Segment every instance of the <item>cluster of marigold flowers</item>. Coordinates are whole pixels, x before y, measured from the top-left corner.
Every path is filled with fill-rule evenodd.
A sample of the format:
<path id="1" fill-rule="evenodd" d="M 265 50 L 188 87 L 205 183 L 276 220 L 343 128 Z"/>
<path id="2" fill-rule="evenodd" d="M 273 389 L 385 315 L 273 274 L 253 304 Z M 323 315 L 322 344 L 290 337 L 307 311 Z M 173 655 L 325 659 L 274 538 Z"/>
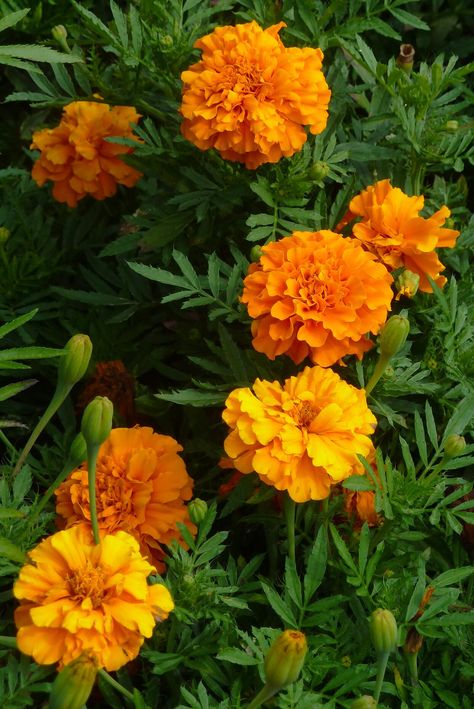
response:
<path id="1" fill-rule="evenodd" d="M 326 499 L 335 486 L 355 474 L 365 474 L 359 455 L 374 462 L 373 435 L 377 421 L 367 405 L 366 392 L 349 384 L 330 368 L 352 354 L 361 359 L 383 326 L 392 307 L 394 272 L 410 273 L 424 292 L 431 292 L 430 278 L 442 287 L 446 279 L 435 248 L 453 246 L 459 232 L 442 227 L 450 213 L 446 206 L 428 218 L 421 216 L 423 196 L 408 196 L 383 179 L 351 199 L 348 213 L 334 231 L 298 232 L 262 247 L 260 259 L 249 267 L 241 298 L 252 318 L 253 347 L 271 359 L 285 354 L 297 365 L 308 359 L 313 363 L 282 383 L 262 380 L 230 392 L 222 417 L 230 430 L 224 444 L 228 466 L 235 468 L 231 486 L 239 476 L 255 472 L 263 483 L 285 492 L 296 502 Z M 162 584 L 147 585 L 147 576 L 163 569 L 164 545 L 179 537 L 178 521 L 195 534 L 185 503 L 192 495 L 192 483 L 175 440 L 146 427 L 116 428 L 99 450 L 97 465 L 97 512 L 101 541 L 96 545 L 92 542 L 87 462 L 81 465 L 55 490 L 60 531 L 38 544 L 15 585 L 15 596 L 22 601 L 16 613 L 19 648 L 39 662 L 67 664 L 84 653 L 93 653 L 99 666 L 114 671 L 137 655 L 144 638 L 151 636 L 156 619 L 163 620 L 174 606 L 170 594 Z M 301 149 L 307 138 L 306 126 L 313 135 L 325 130 L 331 93 L 322 72 L 323 54 L 319 48 L 286 48 L 278 35 L 284 23 L 265 29 L 253 22 L 218 28 L 195 43 L 203 57 L 183 73 L 182 134 L 201 150 L 216 149 L 225 160 L 242 162 L 250 169 L 288 157 Z M 31 145 L 41 153 L 33 168 L 33 177 L 40 185 L 52 180 L 54 198 L 74 208 L 87 194 L 99 200 L 114 194 L 118 185 L 134 186 L 141 174 L 121 159 L 134 148 L 108 140 L 114 136 L 138 141 L 132 130 L 140 117 L 133 107 L 113 106 L 97 101 L 76 101 L 65 107 L 59 127 L 35 132 Z M 371 494 L 347 493 L 346 508 L 372 524 L 379 523 Z M 127 422 L 134 402 L 129 392 L 120 397 L 122 418 Z M 411 294 L 408 285 L 400 293 Z"/>

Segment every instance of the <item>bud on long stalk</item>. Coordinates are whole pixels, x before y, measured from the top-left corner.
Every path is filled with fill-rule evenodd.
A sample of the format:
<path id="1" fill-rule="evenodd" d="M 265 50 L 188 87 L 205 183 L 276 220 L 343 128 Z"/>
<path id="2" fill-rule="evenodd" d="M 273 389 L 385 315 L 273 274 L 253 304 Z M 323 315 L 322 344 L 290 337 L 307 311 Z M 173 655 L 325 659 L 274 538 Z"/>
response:
<path id="1" fill-rule="evenodd" d="M 396 621 L 393 615 L 389 610 L 381 609 L 377 609 L 372 614 L 369 621 L 371 638 L 377 654 L 377 676 L 374 697 L 377 702 L 380 696 L 383 681 L 390 653 L 395 650 L 398 636 L 398 631 Z"/>
<path id="2" fill-rule="evenodd" d="M 88 366 L 92 352 L 92 344 L 88 335 L 78 334 L 70 338 L 64 348 L 65 353 L 61 358 L 59 363 L 56 390 L 46 410 L 31 434 L 16 464 L 13 474 L 14 476 L 18 473 L 37 439 L 52 417 L 63 403 L 72 388 L 84 375 Z"/>
<path id="3" fill-rule="evenodd" d="M 383 374 L 390 360 L 404 345 L 408 335 L 410 326 L 407 318 L 398 315 L 394 315 L 388 320 L 382 329 L 379 340 L 380 350 L 379 360 L 369 381 L 365 388 L 366 396 L 370 393 L 377 383 Z"/>
<path id="4" fill-rule="evenodd" d="M 93 535 L 95 544 L 99 544 L 100 540 L 96 504 L 96 468 L 97 458 L 100 446 L 108 437 L 112 429 L 113 411 L 113 403 L 106 397 L 96 397 L 87 406 L 83 414 L 81 425 L 81 431 L 86 443 L 87 449 L 88 477 L 89 499 Z"/>

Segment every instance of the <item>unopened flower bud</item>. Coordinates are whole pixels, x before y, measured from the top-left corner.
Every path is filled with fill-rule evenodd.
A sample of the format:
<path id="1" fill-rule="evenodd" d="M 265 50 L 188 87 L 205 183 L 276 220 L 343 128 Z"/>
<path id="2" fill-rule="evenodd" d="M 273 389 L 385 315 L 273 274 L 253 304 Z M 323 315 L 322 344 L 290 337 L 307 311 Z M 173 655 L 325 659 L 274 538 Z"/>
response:
<path id="1" fill-rule="evenodd" d="M 458 128 L 459 128 L 459 124 L 457 120 L 448 120 L 445 125 L 444 129 L 449 132 L 457 132 Z"/>
<path id="2" fill-rule="evenodd" d="M 400 47 L 399 57 L 398 55 L 396 62 L 400 69 L 409 74 L 413 68 L 413 64 L 415 53 L 415 48 L 410 44 L 402 44 Z"/>
<path id="3" fill-rule="evenodd" d="M 67 353 L 60 358 L 58 369 L 58 388 L 70 388 L 76 384 L 84 375 L 87 369 L 90 359 L 92 351 L 92 343 L 89 337 L 83 334 L 76 334 L 67 342 L 64 348 Z"/>
<path id="4" fill-rule="evenodd" d="M 52 36 L 55 41 L 64 49 L 68 54 L 71 50 L 67 42 L 67 38 L 68 34 L 66 28 L 61 24 L 53 27 L 51 31 Z"/>
<path id="5" fill-rule="evenodd" d="M 405 296 L 411 298 L 417 293 L 419 285 L 420 277 L 419 275 L 414 273 L 409 270 L 404 270 L 398 277 L 396 281 L 398 292 L 395 300 L 399 300 L 401 296 Z"/>
<path id="6" fill-rule="evenodd" d="M 271 646 L 265 658 L 264 666 L 267 685 L 277 689 L 284 687 L 293 682 L 298 678 L 302 668 L 307 650 L 307 643 L 305 635 L 301 632 L 296 630 L 286 630 L 278 636 Z"/>
<path id="7" fill-rule="evenodd" d="M 381 357 L 388 359 L 395 355 L 404 345 L 408 335 L 410 327 L 408 319 L 399 315 L 395 315 L 389 319 L 381 330 L 380 339 L 380 349 Z"/>
<path id="8" fill-rule="evenodd" d="M 370 621 L 370 632 L 372 641 L 377 654 L 383 654 L 392 652 L 396 646 L 398 632 L 396 620 L 391 612 L 385 609 L 377 609 L 371 614 Z"/>
<path id="9" fill-rule="evenodd" d="M 373 697 L 369 695 L 364 695 L 353 701 L 351 705 L 351 709 L 376 709 L 377 705 L 377 701 Z"/>
<path id="10" fill-rule="evenodd" d="M 464 450 L 466 446 L 466 442 L 464 436 L 453 434 L 448 436 L 445 442 L 444 447 L 444 451 L 447 458 L 453 458 L 459 456 Z"/>
<path id="11" fill-rule="evenodd" d="M 84 653 L 78 657 L 67 665 L 58 673 L 52 686 L 48 707 L 48 709 L 81 709 L 86 703 L 91 693 L 95 680 L 98 668 L 96 658 Z"/>
<path id="12" fill-rule="evenodd" d="M 82 433 L 78 433 L 72 442 L 69 452 L 68 461 L 71 466 L 77 467 L 87 459 L 87 447 L 85 439 Z"/>
<path id="13" fill-rule="evenodd" d="M 324 180 L 324 178 L 328 176 L 330 169 L 329 165 L 327 163 L 320 161 L 316 161 L 318 162 L 313 163 L 309 170 L 309 176 L 317 182 Z"/>
<path id="14" fill-rule="evenodd" d="M 1 227 L 0 228 L 0 245 L 6 243 L 9 238 L 11 233 L 9 229 L 3 226 Z"/>
<path id="15" fill-rule="evenodd" d="M 253 246 L 250 252 L 250 260 L 253 262 L 258 262 L 263 253 L 262 248 L 258 245 L 254 245 L 256 246 Z"/>
<path id="16" fill-rule="evenodd" d="M 112 429 L 113 409 L 113 403 L 106 397 L 97 396 L 87 406 L 83 413 L 81 425 L 81 431 L 85 439 L 88 446 L 100 446 L 108 437 Z"/>
<path id="17" fill-rule="evenodd" d="M 198 525 L 203 521 L 206 515 L 208 510 L 208 506 L 206 502 L 199 498 L 194 498 L 188 505 L 188 511 L 190 520 L 195 524 Z"/>

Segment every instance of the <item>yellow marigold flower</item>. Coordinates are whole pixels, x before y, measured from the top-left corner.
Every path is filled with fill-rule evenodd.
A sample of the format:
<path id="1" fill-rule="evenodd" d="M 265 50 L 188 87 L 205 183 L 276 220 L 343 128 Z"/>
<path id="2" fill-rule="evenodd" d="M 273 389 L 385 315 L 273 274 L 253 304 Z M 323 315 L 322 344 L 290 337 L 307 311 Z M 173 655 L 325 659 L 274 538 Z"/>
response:
<path id="1" fill-rule="evenodd" d="M 443 228 L 443 224 L 450 215 L 450 211 L 445 205 L 428 219 L 419 215 L 424 205 L 424 196 L 407 196 L 401 189 L 392 187 L 387 178 L 367 188 L 350 201 L 349 209 L 353 218 L 361 216 L 361 221 L 353 226 L 353 234 L 391 270 L 402 267 L 420 276 L 419 289 L 425 292 L 432 292 L 427 276 L 431 277 L 441 288 L 447 279 L 439 273 L 445 268 L 438 258 L 435 247 L 453 247 L 459 234 L 456 230 Z"/>
<path id="2" fill-rule="evenodd" d="M 365 392 L 345 383 L 333 370 L 316 367 L 307 367 L 298 375 L 285 380 L 284 384 L 257 379 L 253 385 L 253 391 L 249 388 L 238 388 L 229 395 L 222 417 L 231 429 L 224 443 L 225 452 L 233 459 L 236 469 L 245 474 L 255 471 L 263 482 L 280 490 L 287 490 L 291 498 L 297 502 L 324 499 L 329 495 L 331 486 L 354 474 L 363 472 L 363 467 L 357 457 L 358 453 L 366 457 L 373 455 L 373 447 L 369 437 L 375 429 L 376 419 L 367 406 Z"/>
<path id="3" fill-rule="evenodd" d="M 138 542 L 125 532 L 104 536 L 98 545 L 94 545 L 89 528 L 85 524 L 77 526 L 57 533 L 45 539 L 29 554 L 31 561 L 22 568 L 14 587 L 14 594 L 21 602 L 15 613 L 15 621 L 18 629 L 17 642 L 19 649 L 40 664 L 59 663 L 60 668 L 77 658 L 85 651 L 96 658 L 98 666 L 110 671 L 116 670 L 137 656 L 145 638 L 151 637 L 156 621 L 163 621 L 173 609 L 174 605 L 168 590 L 162 585 L 147 585 L 147 577 L 156 570 L 140 555 Z"/>
<path id="4" fill-rule="evenodd" d="M 78 202 L 89 194 L 99 201 L 116 194 L 118 184 L 133 187 L 142 174 L 121 160 L 120 156 L 134 152 L 131 147 L 105 141 L 109 137 L 123 137 L 138 141 L 131 128 L 131 123 L 137 123 L 140 117 L 133 107 L 123 106 L 112 107 L 103 103 L 83 101 L 76 101 L 65 106 L 59 126 L 51 129 L 47 128 L 34 132 L 30 148 L 41 150 L 41 154 L 32 169 L 32 177 L 40 187 L 49 180 L 54 183 L 53 195 L 57 201 L 66 203 L 71 207 L 76 207 Z"/>
<path id="5" fill-rule="evenodd" d="M 393 294 L 391 289 L 392 277 L 384 266 L 355 240 L 326 230 L 317 232 L 299 232 L 262 247 L 263 253 L 258 263 L 250 265 L 241 300 L 247 304 L 249 315 L 255 319 L 252 325 L 253 345 L 256 350 L 264 353 L 271 359 L 285 352 L 295 363 L 299 363 L 307 356 L 320 366 L 330 366 L 348 354 L 356 354 L 360 359 L 373 343 L 365 336 L 369 331 L 376 335 L 387 318 Z"/>
<path id="6" fill-rule="evenodd" d="M 169 544 L 173 539 L 182 540 L 176 522 L 184 523 L 193 534 L 198 530 L 190 520 L 185 502 L 192 497 L 193 482 L 186 470 L 185 463 L 177 453 L 183 449 L 172 437 L 155 433 L 150 427 L 137 427 L 131 428 L 115 428 L 99 449 L 96 477 L 98 522 L 100 531 L 107 533 L 123 530 L 134 536 L 139 541 L 142 554 L 148 557 L 161 573 L 164 569 L 162 544 Z M 65 526 L 70 527 L 80 522 L 91 523 L 88 488 L 88 467 L 85 461 L 56 489 L 57 502 L 56 511 L 65 521 Z"/>
<path id="7" fill-rule="evenodd" d="M 280 28 L 287 26 L 282 22 L 264 30 L 255 22 L 217 28 L 213 32 L 199 39 L 194 46 L 202 51 L 202 59 L 180 75 L 184 85 L 181 112 L 184 117 L 181 129 L 184 136 L 202 150 L 214 148 L 227 160 L 244 162 L 247 168 L 253 169 L 264 163 L 276 163 L 284 156 L 288 157 L 301 149 L 307 137 L 303 126 L 308 125 L 312 134 L 320 134 L 326 126 L 331 93 L 321 70 L 323 54 L 319 48 L 285 48 L 279 37 Z"/>

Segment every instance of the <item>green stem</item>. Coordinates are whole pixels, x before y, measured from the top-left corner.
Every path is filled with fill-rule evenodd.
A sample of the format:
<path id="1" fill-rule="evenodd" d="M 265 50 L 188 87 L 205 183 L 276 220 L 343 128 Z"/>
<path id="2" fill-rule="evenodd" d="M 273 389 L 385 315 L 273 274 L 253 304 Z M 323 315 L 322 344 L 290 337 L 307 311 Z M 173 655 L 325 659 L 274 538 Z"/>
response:
<path id="1" fill-rule="evenodd" d="M 39 436 L 64 401 L 70 391 L 70 387 L 66 388 L 61 387 L 56 390 L 50 403 L 35 427 L 30 436 L 16 464 L 13 472 L 13 476 L 16 476 L 21 469 L 27 457 Z"/>
<path id="2" fill-rule="evenodd" d="M 97 514 L 96 497 L 96 466 L 99 449 L 99 446 L 95 445 L 89 446 L 87 447 L 88 477 L 89 502 L 94 544 L 100 544 L 100 538 Z"/>
<path id="3" fill-rule="evenodd" d="M 366 396 L 368 396 L 376 385 L 383 374 L 390 360 L 390 357 L 384 357 L 380 356 L 378 360 L 373 373 L 365 387 Z"/>
<path id="4" fill-rule="evenodd" d="M 104 680 L 124 696 L 133 702 L 134 700 L 133 694 L 130 692 L 112 677 L 103 669 L 99 669 L 98 673 L 102 678 Z"/>
<path id="5" fill-rule="evenodd" d="M 284 504 L 285 516 L 286 519 L 287 531 L 288 553 L 290 560 L 295 561 L 295 526 L 296 504 L 287 493 Z"/>
<path id="6" fill-rule="evenodd" d="M 264 686 L 249 705 L 247 709 L 257 709 L 265 702 L 273 696 L 279 689 L 266 684 Z"/>
<path id="7" fill-rule="evenodd" d="M 35 521 L 36 521 L 57 488 L 77 466 L 67 463 L 62 470 L 51 485 L 50 485 L 38 504 L 29 517 L 29 524 L 30 528 Z"/>
<path id="8" fill-rule="evenodd" d="M 376 683 L 374 693 L 374 699 L 378 702 L 381 692 L 383 682 L 390 652 L 380 654 L 377 660 L 377 666 L 378 664 Z"/>
<path id="9" fill-rule="evenodd" d="M 417 660 L 418 652 L 406 652 L 405 655 L 411 679 L 412 686 L 417 686 L 418 682 L 418 673 Z"/>

